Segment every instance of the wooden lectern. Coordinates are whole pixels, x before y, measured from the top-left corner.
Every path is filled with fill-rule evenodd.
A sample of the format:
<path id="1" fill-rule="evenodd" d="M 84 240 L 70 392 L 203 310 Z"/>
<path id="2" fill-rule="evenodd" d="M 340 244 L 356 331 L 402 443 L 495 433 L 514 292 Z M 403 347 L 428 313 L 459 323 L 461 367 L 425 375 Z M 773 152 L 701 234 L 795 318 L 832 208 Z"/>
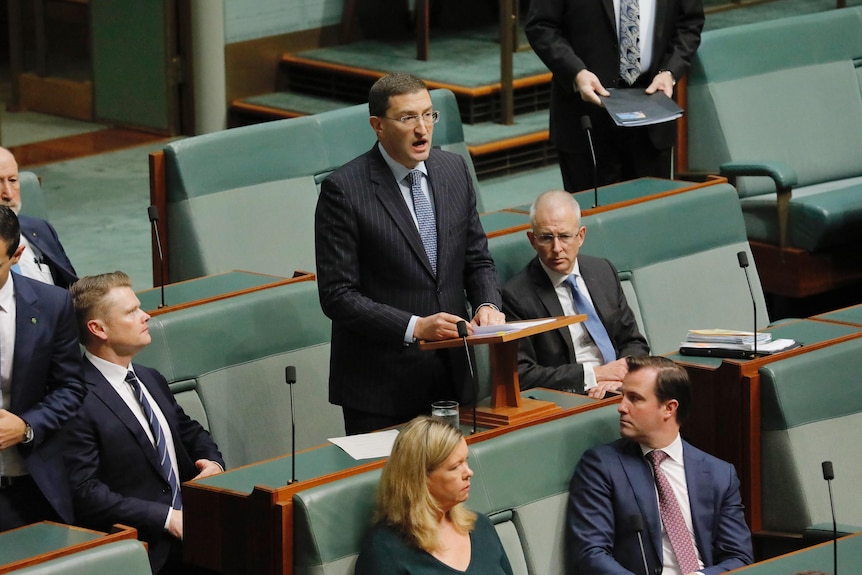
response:
<path id="1" fill-rule="evenodd" d="M 561 410 L 559 406 L 552 402 L 521 397 L 518 370 L 518 359 L 519 339 L 585 321 L 586 315 L 581 315 L 546 318 L 546 322 L 515 331 L 501 331 L 493 334 L 468 336 L 466 340 L 467 346 L 490 344 L 491 388 L 490 405 L 479 404 L 476 408 L 476 424 L 485 427 L 494 427 L 513 424 L 521 421 Z M 438 341 L 421 341 L 418 346 L 423 350 L 430 350 L 463 346 L 465 341 L 460 338 Z M 537 319 L 524 322 L 512 322 L 508 325 L 516 325 L 520 323 L 534 323 L 543 319 Z"/>

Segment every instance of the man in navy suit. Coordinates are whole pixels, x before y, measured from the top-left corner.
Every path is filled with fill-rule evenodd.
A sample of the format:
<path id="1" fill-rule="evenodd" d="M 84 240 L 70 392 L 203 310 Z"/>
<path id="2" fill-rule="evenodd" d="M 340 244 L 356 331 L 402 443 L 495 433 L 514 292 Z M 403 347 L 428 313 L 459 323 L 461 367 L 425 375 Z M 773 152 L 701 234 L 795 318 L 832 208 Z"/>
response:
<path id="1" fill-rule="evenodd" d="M 132 290 L 129 277 L 123 271 L 81 278 L 71 288 L 82 342 L 85 347 L 84 374 L 89 387 L 89 393 L 77 417 L 72 419 L 64 436 L 66 460 L 78 523 L 104 531 L 117 522 L 137 528 L 141 538 L 149 543 L 149 557 L 154 573 L 187 572 L 189 567 L 182 565 L 180 544 L 183 534 L 183 515 L 179 483 L 223 472 L 224 461 L 209 433 L 197 422 L 189 418 L 175 400 L 164 377 L 155 370 L 132 363 L 133 357 L 151 341 L 147 323 L 150 316 L 140 309 L 140 302 Z"/>
<path id="2" fill-rule="evenodd" d="M 503 323 L 496 272 L 476 209 L 476 193 L 464 158 L 432 148 L 433 127 L 439 118 L 423 81 L 403 73 L 380 78 L 369 92 L 370 123 L 379 141 L 372 149 L 334 172 L 323 182 L 315 216 L 316 270 L 322 309 L 332 321 L 330 376 L 330 402 L 342 406 L 347 434 L 361 433 L 401 423 L 430 410 L 430 403 L 442 399 L 473 400 L 464 350 L 421 351 L 414 342 L 458 337 L 457 323 L 468 316 L 465 299 L 473 306 L 473 325 Z"/>
<path id="3" fill-rule="evenodd" d="M 751 535 L 745 523 L 737 476 L 733 466 L 695 448 L 681 439 L 679 430 L 690 409 L 690 384 L 685 370 L 665 357 L 647 357 L 628 358 L 629 368 L 622 385 L 623 399 L 619 406 L 621 440 L 586 451 L 577 467 L 571 481 L 567 514 L 567 552 L 568 572 L 586 575 L 628 574 L 647 575 L 678 575 L 695 572 L 713 575 L 752 563 Z M 641 552 L 635 516 L 640 516 L 645 559 Z"/>
<path id="4" fill-rule="evenodd" d="M 37 218 L 19 215 L 21 234 L 21 242 L 26 248 L 19 262 L 19 268 L 22 274 L 28 277 L 61 287 L 66 288 L 77 280 L 77 275 L 59 240 L 56 231 L 47 221 Z M 0 147 L 0 204 L 10 207 L 17 215 L 21 209 L 20 186 L 18 166 L 14 156 L 4 148 Z"/>
<path id="5" fill-rule="evenodd" d="M 56 433 L 78 410 L 86 393 L 82 376 L 77 334 L 71 300 L 67 291 L 9 272 L 20 259 L 25 248 L 19 244 L 20 231 L 17 217 L 10 208 L 0 205 L 0 531 L 47 519 L 69 522 L 73 521 L 73 510 Z"/>
<path id="6" fill-rule="evenodd" d="M 567 328 L 545 332 L 520 340 L 518 367 L 521 390 L 538 386 L 571 391 L 602 399 L 607 391 L 617 391 L 628 368 L 624 357 L 649 354 L 649 347 L 638 329 L 634 314 L 628 305 L 614 266 L 609 260 L 579 254 L 587 229 L 582 225 L 579 205 L 571 195 L 563 191 L 549 191 L 540 195 L 531 206 L 531 230 L 526 234 L 538 256 L 503 287 L 504 308 L 511 319 L 522 320 L 587 313 L 586 304 L 578 309 L 568 282 L 575 281 L 584 297 L 588 299 L 606 333 L 614 358 L 605 358 L 586 322 L 574 324 Z"/>
<path id="7" fill-rule="evenodd" d="M 677 81 L 685 75 L 699 45 L 704 16 L 702 0 L 639 0 L 639 75 L 631 82 L 622 78 L 619 27 L 621 6 L 626 0 L 596 0 L 576 2 L 569 0 L 531 0 L 525 30 L 532 48 L 553 74 L 550 107 L 550 137 L 557 149 L 565 189 L 571 193 L 593 187 L 593 164 L 587 138 L 579 123 L 584 115 L 590 117 L 598 171 L 598 186 L 644 176 L 671 177 L 671 148 L 675 141 L 676 124 L 672 122 L 641 128 L 617 127 L 603 108 L 599 96 L 609 96 L 608 88 L 631 88 L 651 94 L 659 91 L 671 97 Z"/>

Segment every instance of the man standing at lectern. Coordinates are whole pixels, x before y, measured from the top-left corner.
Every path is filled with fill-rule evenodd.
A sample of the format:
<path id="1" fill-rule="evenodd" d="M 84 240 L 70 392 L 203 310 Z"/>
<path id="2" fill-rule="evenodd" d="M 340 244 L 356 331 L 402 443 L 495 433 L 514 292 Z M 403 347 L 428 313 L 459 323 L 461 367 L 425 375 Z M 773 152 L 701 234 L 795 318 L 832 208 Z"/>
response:
<path id="1" fill-rule="evenodd" d="M 504 323 L 496 272 L 476 209 L 476 192 L 464 158 L 432 148 L 433 129 L 440 117 L 422 80 L 406 74 L 391 74 L 376 81 L 369 93 L 370 124 L 378 139 L 372 149 L 334 172 L 322 184 L 315 216 L 317 278 L 322 309 L 332 321 L 330 376 L 330 402 L 342 406 L 347 434 L 363 433 L 402 423 L 417 415 L 429 412 L 432 401 L 450 398 L 465 403 L 472 402 L 472 387 L 463 349 L 428 351 L 418 349 L 417 340 L 440 340 L 458 337 L 457 322 L 469 318 L 464 299 L 472 304 L 474 326 Z"/>
<path id="2" fill-rule="evenodd" d="M 518 359 L 518 370 L 522 390 L 539 386 L 571 391 L 601 398 L 606 392 L 618 389 L 627 370 L 626 356 L 648 355 L 649 347 L 638 329 L 633 312 L 628 305 L 614 266 L 607 259 L 578 255 L 587 230 L 581 223 L 579 204 L 571 195 L 563 191 L 550 191 L 540 195 L 531 207 L 531 229 L 527 235 L 538 256 L 508 282 L 503 288 L 504 308 L 512 320 L 521 320 L 579 314 L 587 314 L 587 320 L 562 329 L 549 331 L 521 340 Z"/>
<path id="3" fill-rule="evenodd" d="M 680 439 L 680 426 L 688 416 L 691 402 L 691 387 L 686 370 L 665 357 L 628 358 L 629 369 L 622 386 L 622 400 L 619 406 L 621 440 L 586 451 L 577 466 L 570 485 L 566 532 L 568 573 L 579 575 L 614 575 L 622 573 L 676 575 L 695 573 L 713 575 L 750 564 L 753 558 L 750 532 L 745 522 L 737 475 L 732 465 L 705 453 Z"/>

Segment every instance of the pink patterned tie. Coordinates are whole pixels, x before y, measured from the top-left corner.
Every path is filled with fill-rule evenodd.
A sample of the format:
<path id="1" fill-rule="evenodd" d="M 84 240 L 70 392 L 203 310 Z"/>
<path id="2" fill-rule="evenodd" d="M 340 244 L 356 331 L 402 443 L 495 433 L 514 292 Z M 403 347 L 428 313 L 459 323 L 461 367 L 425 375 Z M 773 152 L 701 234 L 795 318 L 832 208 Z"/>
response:
<path id="1" fill-rule="evenodd" d="M 693 573 L 699 570 L 697 557 L 692 538 L 685 523 L 678 501 L 667 478 L 659 466 L 669 455 L 661 450 L 654 450 L 646 455 L 653 468 L 659 499 L 660 514 L 664 528 L 667 533 L 683 574 Z"/>

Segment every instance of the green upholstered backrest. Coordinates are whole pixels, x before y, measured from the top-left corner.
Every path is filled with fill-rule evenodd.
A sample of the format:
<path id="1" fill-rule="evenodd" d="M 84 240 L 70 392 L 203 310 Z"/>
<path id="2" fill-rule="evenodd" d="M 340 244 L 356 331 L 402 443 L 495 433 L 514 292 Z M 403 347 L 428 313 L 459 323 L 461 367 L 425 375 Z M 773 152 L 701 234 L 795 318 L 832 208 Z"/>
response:
<path id="1" fill-rule="evenodd" d="M 862 173 L 858 159 L 862 143 L 862 98 L 860 94 L 859 71 L 854 69 L 862 58 L 862 7 L 853 7 L 705 32 L 689 76 L 688 98 L 689 167 L 694 170 L 715 172 L 720 164 L 729 161 L 784 161 L 797 171 L 800 185 L 839 179 Z M 742 179 L 738 185 L 743 196 L 774 191 L 774 186 L 767 178 Z"/>
<path id="2" fill-rule="evenodd" d="M 758 328 L 768 325 L 765 302 L 753 258 L 748 247 L 741 210 L 734 188 L 724 183 L 657 199 L 585 217 L 583 222 L 588 230 L 580 252 L 609 259 L 632 283 L 625 293 L 631 306 L 639 310 L 640 326 L 654 353 L 666 353 L 678 348 L 688 329 L 715 327 L 752 330 L 754 321 L 751 299 L 745 275 L 738 265 L 737 252 L 746 251 L 750 263 L 749 272 L 758 310 Z"/>
<path id="3" fill-rule="evenodd" d="M 290 276 L 295 269 L 314 271 L 313 220 L 320 182 L 333 170 L 369 150 L 376 139 L 369 124 L 368 107 L 364 104 L 315 115 L 242 127 L 171 142 L 164 148 L 170 246 L 170 278 L 175 281 L 236 269 Z M 454 95 L 449 90 L 433 90 L 431 94 L 435 108 L 441 111 L 441 119 L 434 129 L 433 145 L 463 155 L 475 179 Z"/>
<path id="4" fill-rule="evenodd" d="M 120 573 L 127 575 L 151 575 L 151 570 L 146 549 L 141 541 L 130 539 L 107 543 L 41 563 L 13 571 L 16 575 L 113 575 Z"/>
<path id="5" fill-rule="evenodd" d="M 862 377 L 862 339 L 857 338 L 767 364 L 760 368 L 762 419 L 762 485 L 764 529 L 800 533 L 812 524 L 832 521 L 827 489 L 822 476 L 821 461 L 833 461 L 835 476 L 832 487 L 839 520 L 844 523 L 862 526 L 862 501 L 859 497 L 858 486 L 862 481 L 862 469 L 858 464 L 862 454 L 858 431 L 862 425 L 862 395 L 859 391 Z"/>
<path id="6" fill-rule="evenodd" d="M 500 285 L 502 286 L 509 280 L 523 269 L 536 254 L 530 243 L 525 231 L 518 231 L 511 233 L 505 234 L 488 239 L 489 250 L 494 261 Z"/>
<path id="7" fill-rule="evenodd" d="M 192 410 L 203 409 L 206 423 L 231 468 L 288 453 L 291 443 L 289 390 L 285 384 L 284 367 L 294 365 L 297 370 L 297 383 L 294 388 L 297 418 L 297 449 L 307 448 L 324 443 L 327 437 L 344 434 L 340 410 L 328 403 L 329 347 L 330 323 L 320 309 L 316 281 L 305 281 L 266 289 L 156 316 L 150 320 L 151 344 L 136 357 L 136 362 L 158 369 L 170 383 L 177 381 L 183 406 L 189 405 Z"/>
<path id="8" fill-rule="evenodd" d="M 38 177 L 35 173 L 27 171 L 20 171 L 19 176 L 20 192 L 22 208 L 20 214 L 47 220 L 49 217 L 45 195 L 40 183 Z"/>
<path id="9" fill-rule="evenodd" d="M 601 408 L 514 431 L 470 446 L 470 464 L 474 471 L 468 507 L 492 517 L 502 538 L 508 542 L 507 550 L 513 565 L 526 565 L 529 573 L 548 575 L 562 575 L 561 565 L 564 510 L 569 480 L 582 453 L 592 446 L 611 441 L 619 436 L 618 416 L 615 405 Z M 351 574 L 365 532 L 371 523 L 380 471 L 372 471 L 306 490 L 294 495 L 294 571 L 297 575 L 324 574 Z M 513 542 L 512 533 L 518 534 L 519 542 Z"/>

